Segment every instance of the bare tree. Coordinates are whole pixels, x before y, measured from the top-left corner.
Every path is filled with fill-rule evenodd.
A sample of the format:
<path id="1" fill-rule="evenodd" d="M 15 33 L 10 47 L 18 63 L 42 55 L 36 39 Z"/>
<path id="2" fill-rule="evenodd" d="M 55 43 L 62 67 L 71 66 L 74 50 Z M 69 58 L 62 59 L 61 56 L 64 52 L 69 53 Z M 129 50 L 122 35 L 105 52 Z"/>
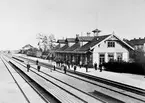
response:
<path id="1" fill-rule="evenodd" d="M 56 40 L 54 35 L 53 34 L 47 35 L 40 33 L 39 32 L 38 37 L 37 35 L 39 49 L 43 51 L 44 52 L 45 52 L 54 48 L 55 44 L 54 44 Z"/>
<path id="2" fill-rule="evenodd" d="M 48 46 L 50 50 L 54 48 L 55 46 L 55 44 L 56 40 L 54 35 L 52 34 L 51 33 L 48 37 Z"/>

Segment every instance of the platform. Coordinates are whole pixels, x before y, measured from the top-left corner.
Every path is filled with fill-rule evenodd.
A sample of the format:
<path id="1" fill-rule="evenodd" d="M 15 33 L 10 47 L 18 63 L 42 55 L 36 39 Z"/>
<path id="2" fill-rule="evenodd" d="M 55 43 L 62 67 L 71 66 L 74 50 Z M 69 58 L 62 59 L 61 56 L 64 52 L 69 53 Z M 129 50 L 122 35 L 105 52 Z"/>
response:
<path id="1" fill-rule="evenodd" d="M 124 73 L 117 73 L 113 72 L 105 71 L 100 72 L 99 70 L 95 70 L 94 68 L 88 68 L 88 72 L 86 72 L 86 70 L 83 66 L 82 68 L 78 67 L 77 67 L 76 71 L 77 71 L 89 74 L 95 76 L 96 76 L 107 79 L 118 82 L 122 83 L 136 87 L 143 89 L 145 89 L 145 78 L 144 78 L 145 76 L 143 75 L 139 75 Z M 47 60 L 42 59 L 33 57 L 29 57 L 24 55 L 16 55 L 18 56 L 22 56 L 26 58 L 29 58 L 35 60 L 40 60 L 38 61 L 51 64 L 53 63 Z M 74 69 L 72 68 L 71 68 L 72 70 Z"/>

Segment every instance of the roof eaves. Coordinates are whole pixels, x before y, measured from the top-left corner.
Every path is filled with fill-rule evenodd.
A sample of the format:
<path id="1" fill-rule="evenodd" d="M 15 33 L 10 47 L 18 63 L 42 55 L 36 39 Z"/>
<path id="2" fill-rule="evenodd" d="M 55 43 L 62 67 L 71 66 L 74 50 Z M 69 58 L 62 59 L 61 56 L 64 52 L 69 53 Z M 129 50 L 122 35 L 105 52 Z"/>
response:
<path id="1" fill-rule="evenodd" d="M 65 50 L 66 51 L 73 51 L 80 47 L 80 43 L 75 43 L 75 44 Z"/>
<path id="2" fill-rule="evenodd" d="M 134 50 L 134 48 L 126 42 L 121 39 L 117 36 L 113 34 L 113 35 L 121 41 L 131 49 Z"/>
<path id="3" fill-rule="evenodd" d="M 101 40 L 94 45 L 95 46 L 93 46 L 89 48 L 92 49 L 97 45 L 98 45 L 102 42 L 109 38 L 111 35 L 110 34 L 108 35 L 100 36 L 100 38 L 100 39 L 103 39 Z M 98 37 L 95 38 L 96 40 L 97 38 Z M 103 37 L 105 38 L 101 38 L 101 37 Z M 98 39 L 99 41 L 99 37 Z"/>

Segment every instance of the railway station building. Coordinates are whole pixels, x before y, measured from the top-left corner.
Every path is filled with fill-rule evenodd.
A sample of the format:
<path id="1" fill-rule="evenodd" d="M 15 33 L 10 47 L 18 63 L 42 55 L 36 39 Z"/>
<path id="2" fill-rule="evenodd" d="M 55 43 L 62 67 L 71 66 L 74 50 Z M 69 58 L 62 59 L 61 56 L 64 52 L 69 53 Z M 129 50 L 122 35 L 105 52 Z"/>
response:
<path id="1" fill-rule="evenodd" d="M 55 53 L 55 56 L 56 60 L 60 59 L 60 60 L 76 64 L 77 65 L 83 65 L 88 64 L 89 66 L 93 66 L 95 62 L 96 64 L 97 62 L 97 66 L 102 63 L 107 62 L 111 60 L 125 61 L 129 61 L 129 52 L 134 49 L 133 47 L 118 37 L 114 34 L 104 35 L 99 35 L 99 37 L 97 33 L 97 35 L 91 36 L 82 36 L 76 35 L 76 37 L 75 38 L 71 38 L 61 39 L 57 41 L 58 44 L 51 52 Z"/>

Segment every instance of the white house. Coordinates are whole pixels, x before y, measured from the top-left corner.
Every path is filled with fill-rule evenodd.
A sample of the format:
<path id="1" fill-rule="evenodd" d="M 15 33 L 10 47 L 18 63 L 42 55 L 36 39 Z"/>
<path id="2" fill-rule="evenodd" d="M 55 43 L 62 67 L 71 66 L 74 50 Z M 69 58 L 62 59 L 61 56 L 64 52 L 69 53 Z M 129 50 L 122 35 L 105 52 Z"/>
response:
<path id="1" fill-rule="evenodd" d="M 93 57 L 92 55 L 93 59 L 92 57 L 93 61 L 93 65 L 96 62 L 98 64 L 105 62 L 107 62 L 113 59 L 114 60 L 121 61 L 119 60 L 127 61 L 125 62 L 129 61 L 129 52 L 130 50 L 134 50 L 134 48 L 119 38 L 115 35 L 109 35 L 109 36 L 105 38 L 90 48 L 91 49 L 93 49 L 92 53 Z M 96 39 L 100 39 L 98 38 L 100 37 L 96 38 Z"/>

